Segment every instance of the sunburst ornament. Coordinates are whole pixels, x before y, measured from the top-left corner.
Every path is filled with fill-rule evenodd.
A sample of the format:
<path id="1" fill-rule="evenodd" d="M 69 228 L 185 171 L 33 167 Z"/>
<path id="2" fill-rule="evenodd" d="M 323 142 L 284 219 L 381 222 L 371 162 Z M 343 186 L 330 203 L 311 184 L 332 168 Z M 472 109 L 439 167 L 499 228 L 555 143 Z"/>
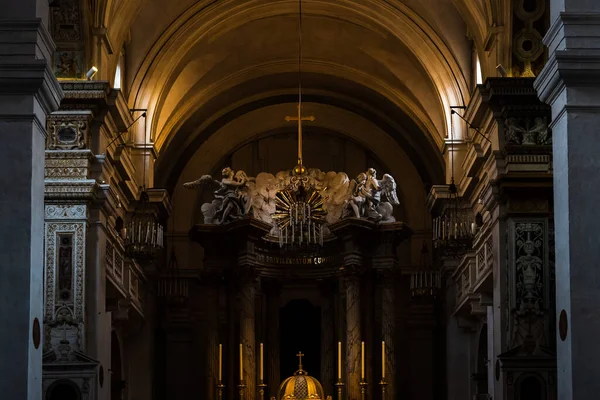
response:
<path id="1" fill-rule="evenodd" d="M 323 207 L 324 199 L 320 190 L 312 186 L 307 187 L 302 184 L 292 185 L 285 190 L 279 192 L 276 196 L 276 210 L 272 217 L 278 227 L 280 248 L 284 245 L 310 245 L 323 244 L 323 226 L 325 223 L 326 211 Z"/>

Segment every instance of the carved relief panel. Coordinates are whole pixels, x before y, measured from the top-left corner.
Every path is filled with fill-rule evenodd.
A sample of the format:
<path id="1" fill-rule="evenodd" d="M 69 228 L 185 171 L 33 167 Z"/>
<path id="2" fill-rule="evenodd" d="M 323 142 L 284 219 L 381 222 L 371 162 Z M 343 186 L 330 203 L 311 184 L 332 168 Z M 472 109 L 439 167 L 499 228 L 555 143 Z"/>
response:
<path id="1" fill-rule="evenodd" d="M 87 209 L 85 205 L 55 205 L 51 204 L 45 206 L 45 305 L 45 351 L 54 350 L 60 359 L 69 356 L 59 354 L 62 347 L 75 351 L 81 351 L 85 348 L 83 331 L 85 310 L 84 293 L 85 271 L 85 246 Z M 63 345 L 68 341 L 68 346 Z"/>
<path id="2" fill-rule="evenodd" d="M 52 114 L 47 117 L 47 144 L 46 148 L 49 150 L 64 150 L 83 149 L 88 147 L 88 128 L 92 114 L 88 112 L 82 112 L 80 113 L 71 113 L 67 114 L 57 113 Z"/>
<path id="3" fill-rule="evenodd" d="M 510 310 L 511 314 L 510 323 L 510 338 L 509 349 L 526 344 L 537 348 L 549 346 L 549 329 L 550 315 L 554 311 L 550 309 L 551 279 L 552 281 L 549 259 L 548 219 L 516 219 L 509 222 L 509 276 Z"/>

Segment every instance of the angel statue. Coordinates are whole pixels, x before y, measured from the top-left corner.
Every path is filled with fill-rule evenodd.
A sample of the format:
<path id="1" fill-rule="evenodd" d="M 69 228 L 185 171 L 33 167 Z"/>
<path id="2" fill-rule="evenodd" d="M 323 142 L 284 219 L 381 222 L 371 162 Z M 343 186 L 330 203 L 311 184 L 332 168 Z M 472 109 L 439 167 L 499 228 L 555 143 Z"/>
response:
<path id="1" fill-rule="evenodd" d="M 214 179 L 209 175 L 205 175 L 195 181 L 186 183 L 182 186 L 189 189 L 194 189 L 206 185 L 216 186 L 214 193 L 215 199 L 210 203 L 203 204 L 201 208 L 204 216 L 204 222 L 208 224 L 220 224 L 241 218 L 248 214 L 251 204 L 248 188 L 251 179 L 241 170 L 235 173 L 231 168 L 227 167 L 222 170 L 223 179 L 220 182 Z"/>
<path id="2" fill-rule="evenodd" d="M 399 205 L 399 201 L 396 192 L 396 184 L 394 178 L 388 174 L 384 174 L 381 180 L 377 180 L 376 170 L 370 167 L 366 173 L 367 178 L 363 190 L 366 200 L 365 214 L 366 218 L 381 222 L 394 222 L 395 220 L 392 215 L 393 210 L 393 206 Z M 384 201 L 381 200 L 383 194 Z"/>
<path id="3" fill-rule="evenodd" d="M 366 173 L 360 173 L 357 177 L 350 182 L 349 191 L 350 197 L 347 201 L 347 208 L 344 216 L 351 216 L 357 218 L 361 218 L 364 214 L 364 207 L 366 199 L 365 195 L 363 193 L 367 177 Z"/>

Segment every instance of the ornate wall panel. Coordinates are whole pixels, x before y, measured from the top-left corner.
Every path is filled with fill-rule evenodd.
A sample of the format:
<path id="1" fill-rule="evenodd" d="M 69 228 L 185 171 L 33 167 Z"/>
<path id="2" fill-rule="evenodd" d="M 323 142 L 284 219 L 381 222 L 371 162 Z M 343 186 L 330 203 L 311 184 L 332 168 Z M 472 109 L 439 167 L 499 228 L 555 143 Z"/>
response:
<path id="1" fill-rule="evenodd" d="M 548 219 L 517 219 L 510 222 L 509 235 L 510 239 L 509 248 L 509 285 L 511 318 L 510 319 L 510 349 L 525 344 L 526 339 L 535 341 L 536 347 L 548 346 L 548 326 L 550 310 L 550 279 L 548 229 Z"/>
<path id="2" fill-rule="evenodd" d="M 57 347 L 61 340 L 68 340 L 72 349 L 79 350 L 84 348 L 84 336 L 83 331 L 85 312 L 84 287 L 85 279 L 85 261 L 86 205 L 45 205 L 45 222 L 45 312 L 46 342 L 47 350 Z"/>

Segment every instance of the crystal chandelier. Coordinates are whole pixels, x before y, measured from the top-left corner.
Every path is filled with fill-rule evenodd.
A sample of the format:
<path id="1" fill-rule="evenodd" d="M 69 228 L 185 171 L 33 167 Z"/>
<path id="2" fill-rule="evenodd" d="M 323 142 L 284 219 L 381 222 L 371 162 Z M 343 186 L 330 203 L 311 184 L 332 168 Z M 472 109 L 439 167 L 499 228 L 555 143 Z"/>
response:
<path id="1" fill-rule="evenodd" d="M 129 257 L 139 261 L 153 261 L 163 247 L 164 232 L 162 226 L 157 220 L 152 206 L 150 205 L 148 193 L 143 189 L 140 196 L 140 203 L 127 225 L 126 232 L 126 252 Z"/>
<path id="2" fill-rule="evenodd" d="M 410 290 L 413 297 L 432 296 L 436 296 L 441 288 L 441 276 L 440 271 L 429 264 L 429 253 L 427 245 L 425 241 L 423 241 L 423 245 L 421 251 L 421 262 L 419 267 L 411 272 Z"/>
<path id="3" fill-rule="evenodd" d="M 461 205 L 461 200 L 458 195 L 456 186 L 453 181 L 449 187 L 449 197 L 447 206 L 439 216 L 433 219 L 433 242 L 435 248 L 441 250 L 444 256 L 455 256 L 459 257 L 465 254 L 471 247 L 474 236 L 476 232 L 476 224 L 471 210 Z"/>
<path id="4" fill-rule="evenodd" d="M 473 238 L 476 232 L 476 226 L 474 216 L 469 206 L 463 203 L 454 180 L 454 130 L 453 117 L 456 112 L 452 109 L 451 114 L 451 181 L 448 187 L 448 197 L 444 208 L 441 214 L 433 219 L 433 243 L 435 249 L 441 251 L 441 256 L 456 257 L 460 257 L 466 253 L 471 247 Z"/>
<path id="5" fill-rule="evenodd" d="M 165 273 L 159 278 L 158 285 L 158 295 L 166 300 L 169 305 L 183 305 L 186 303 L 189 296 L 189 289 L 188 280 L 184 277 L 180 276 L 180 271 L 178 265 L 178 263 L 174 249 L 172 249 L 169 261 Z"/>

